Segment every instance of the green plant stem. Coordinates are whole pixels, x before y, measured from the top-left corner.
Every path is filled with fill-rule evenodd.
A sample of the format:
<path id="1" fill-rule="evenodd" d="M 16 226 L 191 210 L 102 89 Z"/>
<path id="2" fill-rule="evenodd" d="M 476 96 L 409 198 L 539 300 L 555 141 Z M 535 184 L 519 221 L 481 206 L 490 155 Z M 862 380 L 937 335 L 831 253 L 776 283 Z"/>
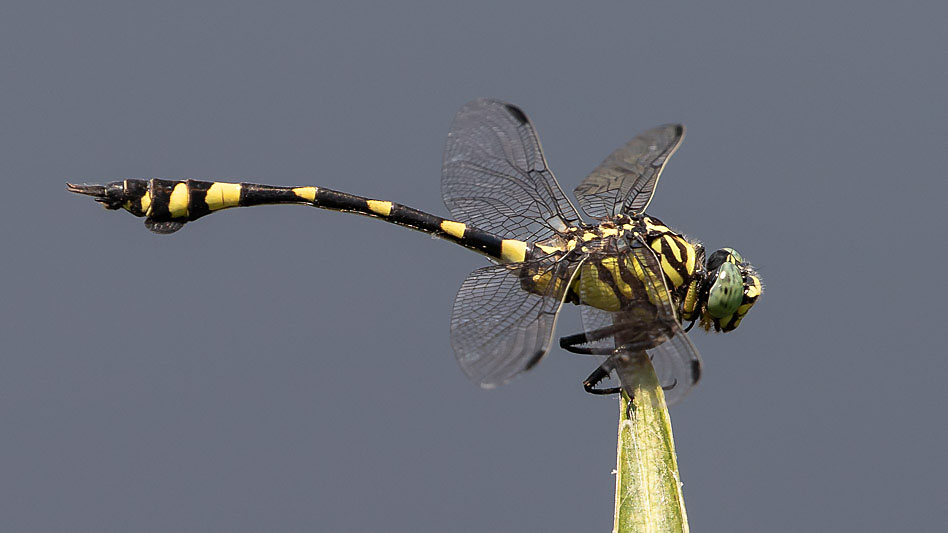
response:
<path id="1" fill-rule="evenodd" d="M 663 392 L 650 362 L 645 353 L 633 357 L 634 372 L 627 373 L 635 378 L 630 387 L 635 400 L 630 401 L 625 393 L 621 393 L 618 437 L 614 533 L 669 532 L 689 532 L 675 452 L 671 425 Z"/>

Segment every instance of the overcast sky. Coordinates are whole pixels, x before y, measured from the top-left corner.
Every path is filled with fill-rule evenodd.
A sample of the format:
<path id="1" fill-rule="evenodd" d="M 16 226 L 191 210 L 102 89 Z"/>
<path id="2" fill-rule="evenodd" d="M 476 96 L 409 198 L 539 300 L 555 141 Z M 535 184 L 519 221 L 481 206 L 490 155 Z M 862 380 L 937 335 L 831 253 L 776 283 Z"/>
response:
<path id="1" fill-rule="evenodd" d="M 132 177 L 196 178 L 319 186 L 396 201 L 445 216 L 439 190 L 441 151 L 454 112 L 468 100 L 485 95 L 517 103 L 533 118 L 553 170 L 568 192 L 615 147 L 658 123 L 684 122 L 689 133 L 662 178 L 649 212 L 711 249 L 734 246 L 762 272 L 766 293 L 736 332 L 725 335 L 691 334 L 706 363 L 702 384 L 671 412 L 688 514 L 693 531 L 927 531 L 947 522 L 944 316 L 948 81 L 945 6 L 782 2 L 779 8 L 758 5 L 510 2 L 349 2 L 335 7 L 308 2 L 7 2 L 0 10 L 0 164 L 5 199 L 0 214 L 3 278 L 0 304 L 0 529 L 7 531 L 608 531 L 611 526 L 617 401 L 584 394 L 580 384 L 596 362 L 555 349 L 537 368 L 500 390 L 482 391 L 466 380 L 450 351 L 448 318 L 457 286 L 485 260 L 459 247 L 369 219 L 298 207 L 254 208 L 213 215 L 171 236 L 150 235 L 139 220 L 66 193 L 64 181 L 100 182 Z M 578 311 L 569 307 L 559 325 L 561 335 L 579 331 Z"/>

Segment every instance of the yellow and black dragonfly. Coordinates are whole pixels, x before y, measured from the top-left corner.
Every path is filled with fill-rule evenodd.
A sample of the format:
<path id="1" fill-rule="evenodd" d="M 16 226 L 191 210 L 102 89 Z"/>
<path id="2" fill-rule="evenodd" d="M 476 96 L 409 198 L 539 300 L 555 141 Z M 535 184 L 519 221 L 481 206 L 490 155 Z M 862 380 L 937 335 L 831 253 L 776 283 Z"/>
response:
<path id="1" fill-rule="evenodd" d="M 580 305 L 584 332 L 560 338 L 560 346 L 571 352 L 606 357 L 600 366 L 583 382 L 587 392 L 612 395 L 621 389 L 599 387 L 613 371 L 628 390 L 631 356 L 649 356 L 670 404 L 682 398 L 699 381 L 702 361 L 682 325 L 699 323 L 707 330 L 730 331 L 736 328 L 763 290 L 754 268 L 732 249 L 717 250 L 706 259 L 703 246 L 682 236 L 645 212 L 667 160 L 681 144 L 685 127 L 675 124 L 660 126 L 641 134 L 608 156 L 574 191 L 581 208 L 595 223 L 584 223 L 547 166 L 534 127 L 520 108 L 498 100 L 478 99 L 463 106 L 454 119 L 444 152 L 441 196 L 454 219 L 446 219 L 389 201 L 372 199 L 313 186 L 291 187 L 191 180 L 129 179 L 101 185 L 67 185 L 69 191 L 91 196 L 110 210 L 122 208 L 144 219 L 148 230 L 163 234 L 174 233 L 186 223 L 225 208 L 272 204 L 299 204 L 373 217 L 449 240 L 489 257 L 493 264 L 474 270 L 461 285 L 451 315 L 451 342 L 459 364 L 469 378 L 485 388 L 500 385 L 537 364 L 551 348 L 557 316 L 564 303 Z"/>

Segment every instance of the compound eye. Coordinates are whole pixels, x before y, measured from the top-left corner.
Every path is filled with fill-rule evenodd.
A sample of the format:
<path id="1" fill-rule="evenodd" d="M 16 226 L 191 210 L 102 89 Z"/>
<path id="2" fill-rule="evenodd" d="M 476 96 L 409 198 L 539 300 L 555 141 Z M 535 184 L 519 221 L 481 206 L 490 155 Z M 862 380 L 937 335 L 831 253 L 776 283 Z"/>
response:
<path id="1" fill-rule="evenodd" d="M 709 290 L 707 308 L 710 315 L 715 318 L 725 318 L 736 312 L 742 301 L 744 290 L 743 278 L 737 266 L 730 262 L 725 262 L 717 269 L 712 286 Z"/>
<path id="2" fill-rule="evenodd" d="M 744 260 L 740 253 L 731 248 L 722 248 L 711 254 L 707 261 L 707 268 L 709 272 L 717 269 L 721 264 L 726 263 L 743 264 Z"/>
<path id="3" fill-rule="evenodd" d="M 732 248 L 723 248 L 722 250 L 726 252 L 732 256 L 735 262 L 739 264 L 745 262 L 743 256 L 739 252 Z"/>

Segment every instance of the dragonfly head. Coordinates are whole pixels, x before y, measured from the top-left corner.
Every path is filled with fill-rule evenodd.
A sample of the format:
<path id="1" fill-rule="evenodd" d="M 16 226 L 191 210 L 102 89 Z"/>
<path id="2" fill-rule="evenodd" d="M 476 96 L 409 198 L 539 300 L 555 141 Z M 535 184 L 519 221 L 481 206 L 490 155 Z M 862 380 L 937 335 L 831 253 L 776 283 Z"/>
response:
<path id="1" fill-rule="evenodd" d="M 724 248 L 714 252 L 708 259 L 706 266 L 708 272 L 705 285 L 707 287 L 701 312 L 701 324 L 704 329 L 727 332 L 736 329 L 744 317 L 760 296 L 762 292 L 762 285 L 759 277 L 752 265 L 744 260 L 736 250 L 729 248 Z"/>
<path id="2" fill-rule="evenodd" d="M 147 208 L 143 199 L 148 191 L 148 184 L 146 180 L 127 180 L 110 182 L 104 185 L 90 184 L 82 184 L 78 185 L 67 183 L 67 190 L 74 193 L 92 196 L 95 201 L 101 204 L 107 209 L 114 210 L 123 208 L 137 216 L 143 216 Z"/>

